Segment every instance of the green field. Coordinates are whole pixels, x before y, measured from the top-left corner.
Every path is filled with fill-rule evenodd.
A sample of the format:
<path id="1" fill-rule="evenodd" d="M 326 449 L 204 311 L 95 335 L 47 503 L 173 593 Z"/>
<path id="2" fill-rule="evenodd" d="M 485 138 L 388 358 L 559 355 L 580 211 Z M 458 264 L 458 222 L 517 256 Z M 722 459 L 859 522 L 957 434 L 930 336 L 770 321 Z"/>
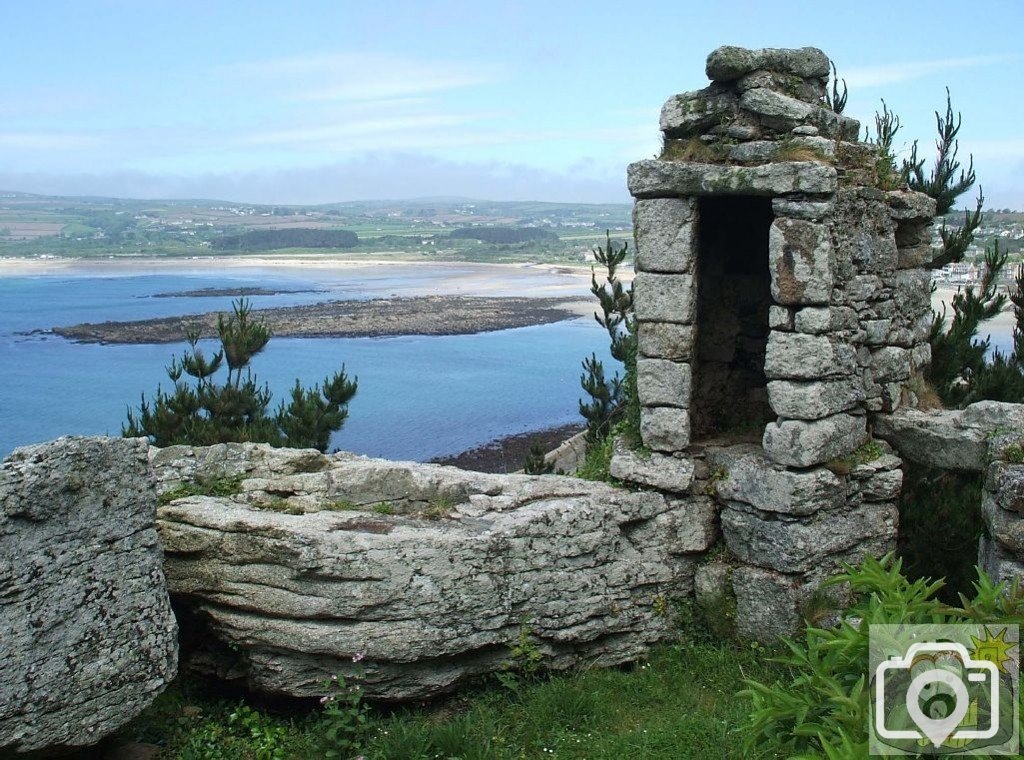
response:
<path id="1" fill-rule="evenodd" d="M 218 239 L 261 230 L 349 230 L 360 238 L 357 246 L 350 248 L 275 248 L 272 255 L 329 254 L 357 257 L 368 254 L 445 261 L 582 263 L 591 249 L 604 241 L 605 229 L 624 239 L 631 237 L 629 204 L 576 204 L 435 200 L 359 202 L 313 206 L 266 206 L 202 200 L 150 201 L 123 199 L 50 197 L 16 193 L 0 193 L 0 256 L 17 257 L 59 256 L 64 257 L 154 256 L 163 257 L 218 256 L 244 254 L 247 250 L 216 250 Z M 497 245 L 470 239 L 448 238 L 453 230 L 475 227 L 538 228 L 557 235 L 557 239 Z M 267 254 L 267 248 L 252 252 Z"/>

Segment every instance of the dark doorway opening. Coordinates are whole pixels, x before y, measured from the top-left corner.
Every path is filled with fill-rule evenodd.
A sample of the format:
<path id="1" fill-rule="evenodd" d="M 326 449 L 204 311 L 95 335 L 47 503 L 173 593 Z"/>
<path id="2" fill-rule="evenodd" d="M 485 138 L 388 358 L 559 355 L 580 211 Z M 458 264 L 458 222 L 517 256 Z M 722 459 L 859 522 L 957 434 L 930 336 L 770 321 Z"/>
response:
<path id="1" fill-rule="evenodd" d="M 766 423 L 775 418 L 768 402 L 764 364 L 768 334 L 768 313 L 771 301 L 768 255 L 768 234 L 773 219 L 771 198 L 739 196 L 702 198 L 699 202 L 699 220 L 697 328 L 691 412 L 692 433 L 695 440 L 722 436 L 755 437 L 758 441 Z"/>

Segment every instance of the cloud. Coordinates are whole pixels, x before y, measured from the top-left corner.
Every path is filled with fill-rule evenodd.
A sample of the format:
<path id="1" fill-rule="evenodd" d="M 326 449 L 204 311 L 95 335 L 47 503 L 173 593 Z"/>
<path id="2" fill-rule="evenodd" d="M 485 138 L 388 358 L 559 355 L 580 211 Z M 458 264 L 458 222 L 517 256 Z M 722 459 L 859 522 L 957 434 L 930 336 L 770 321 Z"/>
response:
<path id="1" fill-rule="evenodd" d="M 560 172 L 522 165 L 498 162 L 457 162 L 414 153 L 396 153 L 385 156 L 367 155 L 339 163 L 317 167 L 184 176 L 125 171 L 100 174 L 61 174 L 0 172 L 0 189 L 62 195 L 96 195 L 139 198 L 207 198 L 242 202 L 312 204 L 365 199 L 403 199 L 434 196 L 458 196 L 494 200 L 527 200 L 577 202 L 628 202 L 624 167 L 583 161 Z"/>
<path id="2" fill-rule="evenodd" d="M 1019 60 L 1021 55 L 992 55 L 984 56 L 962 57 L 858 67 L 839 72 L 840 79 L 845 79 L 848 86 L 852 88 L 876 87 L 915 80 L 937 73 L 945 71 L 983 66 Z"/>
<path id="3" fill-rule="evenodd" d="M 370 53 L 343 52 L 339 53 L 322 53 L 237 64 L 221 69 L 225 74 L 274 87 L 282 97 L 294 101 L 321 102 L 383 100 L 414 96 L 491 83 L 499 74 L 493 65 L 488 64 L 419 59 Z"/>

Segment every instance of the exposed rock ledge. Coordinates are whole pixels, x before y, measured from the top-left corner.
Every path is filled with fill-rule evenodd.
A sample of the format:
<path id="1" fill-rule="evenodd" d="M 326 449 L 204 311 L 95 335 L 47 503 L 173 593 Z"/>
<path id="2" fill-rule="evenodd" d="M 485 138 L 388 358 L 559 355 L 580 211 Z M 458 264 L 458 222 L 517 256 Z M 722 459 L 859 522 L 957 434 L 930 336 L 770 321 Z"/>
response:
<path id="1" fill-rule="evenodd" d="M 371 337 L 409 335 L 458 335 L 552 323 L 575 318 L 580 315 L 571 309 L 572 299 L 560 298 L 477 297 L 459 296 L 426 296 L 410 298 L 334 301 L 324 303 L 255 310 L 254 314 L 263 319 L 274 335 L 284 337 Z M 78 342 L 129 344 L 183 342 L 189 329 L 196 329 L 202 337 L 215 337 L 218 311 L 204 314 L 121 322 L 85 323 L 67 327 L 52 328 L 55 334 Z"/>
<path id="2" fill-rule="evenodd" d="M 615 664 L 635 659 L 668 631 L 663 600 L 691 593 L 697 553 L 706 551 L 715 539 L 715 509 L 710 499 L 677 500 L 656 492 L 635 492 L 559 476 L 484 475 L 441 466 L 380 461 L 343 453 L 331 456 L 248 444 L 230 444 L 201 449 L 173 447 L 150 453 L 161 491 L 166 492 L 184 480 L 242 476 L 239 494 L 227 497 L 191 496 L 161 506 L 158 515 L 171 591 L 225 647 L 192 657 L 189 667 L 243 679 L 260 691 L 295 696 L 321 695 L 324 680 L 364 669 L 367 695 L 385 701 L 425 697 L 450 690 L 466 678 L 498 669 L 509 659 L 509 646 L 526 626 L 552 667 Z M 357 667 L 351 658 L 366 655 Z"/>

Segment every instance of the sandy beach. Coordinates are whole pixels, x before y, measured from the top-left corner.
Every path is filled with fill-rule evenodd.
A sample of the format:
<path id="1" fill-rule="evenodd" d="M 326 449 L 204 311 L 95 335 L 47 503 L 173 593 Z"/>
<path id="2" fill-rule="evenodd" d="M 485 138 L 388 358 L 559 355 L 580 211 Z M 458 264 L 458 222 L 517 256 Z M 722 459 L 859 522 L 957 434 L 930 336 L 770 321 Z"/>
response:
<path id="1" fill-rule="evenodd" d="M 1007 306 L 998 316 L 984 324 L 981 332 L 995 334 L 1003 332 L 1012 333 L 1015 318 L 1012 305 L 1007 301 Z M 933 311 L 942 312 L 944 305 L 948 320 L 952 315 L 952 300 L 958 289 L 954 288 L 938 288 L 933 292 L 931 302 Z"/>

